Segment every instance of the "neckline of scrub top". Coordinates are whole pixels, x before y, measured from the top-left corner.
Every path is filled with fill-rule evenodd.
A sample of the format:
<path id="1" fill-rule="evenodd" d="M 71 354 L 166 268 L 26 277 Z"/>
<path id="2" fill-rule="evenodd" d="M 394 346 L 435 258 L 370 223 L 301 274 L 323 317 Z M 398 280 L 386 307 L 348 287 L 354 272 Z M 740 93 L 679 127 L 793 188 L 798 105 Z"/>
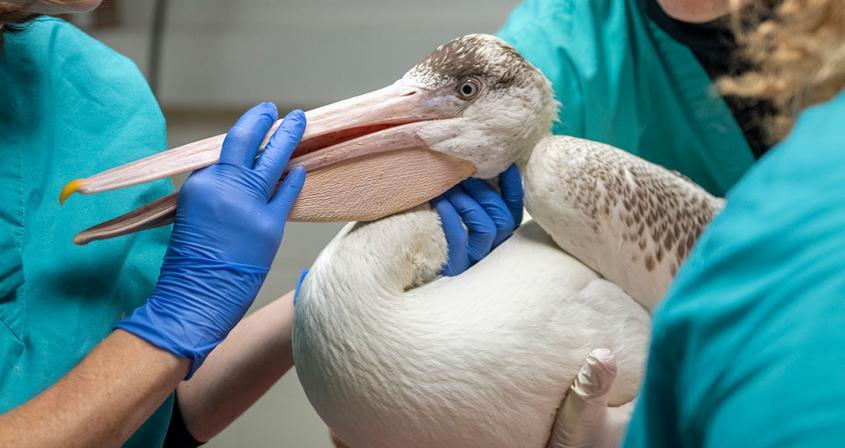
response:
<path id="1" fill-rule="evenodd" d="M 656 0 L 645 0 L 645 10 L 650 19 L 675 40 L 688 47 L 707 73 L 712 81 L 725 76 L 735 76 L 749 70 L 749 64 L 735 57 L 738 47 L 735 37 L 724 21 L 719 19 L 709 22 L 698 24 L 683 22 L 668 15 Z M 770 102 L 723 95 L 724 100 L 738 124 L 755 158 L 759 159 L 771 148 L 766 139 L 762 118 L 774 109 Z"/>

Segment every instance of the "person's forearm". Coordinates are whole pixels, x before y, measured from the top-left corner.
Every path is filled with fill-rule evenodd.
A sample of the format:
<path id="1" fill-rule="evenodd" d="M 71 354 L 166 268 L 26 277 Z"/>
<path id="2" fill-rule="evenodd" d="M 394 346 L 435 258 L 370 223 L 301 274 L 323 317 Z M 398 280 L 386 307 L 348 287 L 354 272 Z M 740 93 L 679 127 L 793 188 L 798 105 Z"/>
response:
<path id="1" fill-rule="evenodd" d="M 223 343 L 212 352 L 203 365 L 190 380 L 179 385 L 177 392 L 181 411 L 187 428 L 195 439 L 206 442 L 223 430 L 255 402 L 283 375 L 293 366 L 291 335 L 293 311 L 291 292 L 249 316 L 236 326 Z"/>
<path id="2" fill-rule="evenodd" d="M 120 447 L 160 405 L 175 388 L 188 371 L 189 362 L 160 349 L 128 333 L 117 330 L 101 343 L 76 367 L 57 383 L 30 401 L 0 416 L 0 447 Z"/>

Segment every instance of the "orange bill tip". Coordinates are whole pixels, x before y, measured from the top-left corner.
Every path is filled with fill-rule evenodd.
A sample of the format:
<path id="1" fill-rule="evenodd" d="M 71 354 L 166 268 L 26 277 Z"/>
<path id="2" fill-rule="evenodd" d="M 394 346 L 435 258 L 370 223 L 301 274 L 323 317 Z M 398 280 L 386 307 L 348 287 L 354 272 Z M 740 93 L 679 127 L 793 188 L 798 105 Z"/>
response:
<path id="1" fill-rule="evenodd" d="M 70 196 L 76 192 L 81 188 L 83 184 L 83 180 L 79 179 L 76 179 L 67 184 L 62 190 L 60 194 L 60 204 L 64 204 L 64 203 L 68 198 Z"/>

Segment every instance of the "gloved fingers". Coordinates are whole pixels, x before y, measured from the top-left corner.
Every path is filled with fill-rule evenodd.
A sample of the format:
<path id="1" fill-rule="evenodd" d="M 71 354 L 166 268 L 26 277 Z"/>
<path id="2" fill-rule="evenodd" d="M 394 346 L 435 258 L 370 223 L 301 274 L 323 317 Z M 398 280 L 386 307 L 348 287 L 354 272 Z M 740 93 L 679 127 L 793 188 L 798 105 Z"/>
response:
<path id="1" fill-rule="evenodd" d="M 492 247 L 496 247 L 500 244 L 512 234 L 516 227 L 514 217 L 501 196 L 485 181 L 478 179 L 468 179 L 461 184 L 463 188 L 474 200 L 478 202 L 494 223 L 496 231 Z"/>
<path id="2" fill-rule="evenodd" d="M 455 208 L 443 195 L 431 201 L 435 209 L 439 214 L 447 243 L 448 251 L 448 261 L 443 270 L 443 274 L 449 276 L 454 276 L 463 272 L 468 269 L 470 264 L 467 251 L 467 241 L 468 237 L 460 216 Z"/>
<path id="3" fill-rule="evenodd" d="M 481 205 L 465 192 L 461 186 L 457 186 L 446 192 L 445 196 L 460 216 L 468 231 L 467 250 L 470 264 L 474 264 L 489 253 L 496 237 L 496 227 L 493 221 Z"/>
<path id="4" fill-rule="evenodd" d="M 502 198 L 510 211 L 517 228 L 522 223 L 524 203 L 523 204 L 524 191 L 522 181 L 519 170 L 516 164 L 512 164 L 507 170 L 500 174 L 499 178 L 499 182 Z"/>
<path id="5" fill-rule="evenodd" d="M 615 379 L 617 371 L 616 359 L 608 349 L 596 349 L 589 354 L 560 406 L 550 440 L 547 446 L 551 448 L 566 448 L 608 446 L 618 446 L 617 425 L 608 426 L 608 410 L 607 403 L 609 391 Z"/>
<path id="6" fill-rule="evenodd" d="M 275 104 L 264 102 L 252 108 L 242 115 L 233 127 L 229 131 L 224 141 L 219 160 L 220 164 L 230 165 L 252 169 L 259 146 L 278 117 L 278 112 Z"/>
<path id="7" fill-rule="evenodd" d="M 256 161 L 254 171 L 264 183 L 265 189 L 269 195 L 278 182 L 292 154 L 302 138 L 306 125 L 305 113 L 300 110 L 295 110 L 287 114 L 280 126 L 270 139 L 263 152 Z"/>
<path id="8" fill-rule="evenodd" d="M 572 386 L 572 391 L 583 400 L 606 405 L 607 401 L 607 395 L 614 382 L 618 370 L 616 360 L 610 350 L 603 348 L 591 350 L 578 374 Z"/>
<path id="9" fill-rule="evenodd" d="M 275 216 L 279 219 L 287 220 L 289 214 L 304 185 L 306 177 L 306 172 L 304 168 L 300 167 L 296 167 L 287 174 L 274 196 L 270 199 L 270 204 L 275 210 Z"/>

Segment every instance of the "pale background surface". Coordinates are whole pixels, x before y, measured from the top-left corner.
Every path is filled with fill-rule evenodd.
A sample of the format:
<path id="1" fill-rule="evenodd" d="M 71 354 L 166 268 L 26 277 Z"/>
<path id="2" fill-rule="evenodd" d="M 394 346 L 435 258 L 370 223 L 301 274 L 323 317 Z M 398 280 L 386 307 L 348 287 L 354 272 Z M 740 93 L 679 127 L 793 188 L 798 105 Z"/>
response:
<path id="1" fill-rule="evenodd" d="M 296 107 L 306 109 L 381 87 L 396 79 L 432 49 L 454 37 L 475 32 L 495 32 L 519 0 L 318 0 L 296 1 L 266 0 L 171 0 L 164 43 L 159 97 L 168 119 L 169 144 L 173 146 L 224 132 L 245 107 L 264 100 L 274 101 L 284 110 Z M 292 371 L 237 422 L 206 446 L 211 447 L 331 447 L 325 427 L 308 402 Z M 302 269 L 306 268 L 341 225 L 289 224 L 280 254 L 255 306 L 259 307 L 293 288 Z M 96 37 L 135 61 L 146 72 L 150 22 L 153 0 L 125 0 L 120 3 L 120 27 L 92 32 Z"/>

